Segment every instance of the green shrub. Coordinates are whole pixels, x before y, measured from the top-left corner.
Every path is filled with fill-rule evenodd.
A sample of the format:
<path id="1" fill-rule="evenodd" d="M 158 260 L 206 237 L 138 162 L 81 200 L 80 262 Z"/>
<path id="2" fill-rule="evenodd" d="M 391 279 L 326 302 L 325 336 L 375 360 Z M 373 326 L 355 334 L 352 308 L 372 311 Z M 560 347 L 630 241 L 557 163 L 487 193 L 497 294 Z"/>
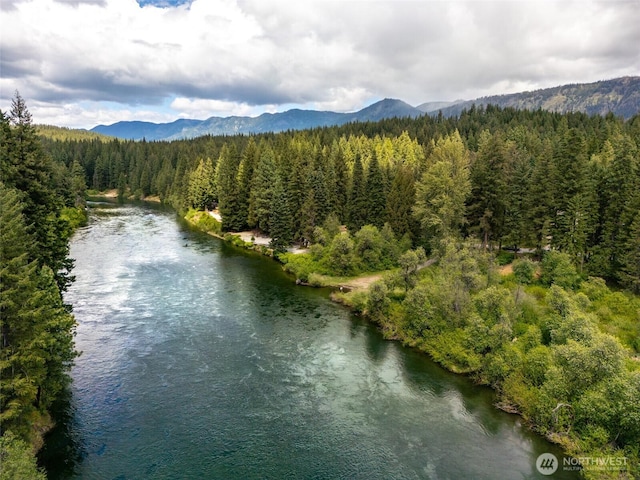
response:
<path id="1" fill-rule="evenodd" d="M 86 226 L 88 221 L 88 217 L 86 212 L 83 208 L 77 207 L 64 207 L 60 213 L 60 218 L 64 220 L 68 223 L 70 229 L 73 231 L 80 227 Z"/>
<path id="2" fill-rule="evenodd" d="M 46 475 L 38 467 L 30 445 L 16 437 L 10 432 L 5 432 L 0 439 L 0 480 L 46 480 Z"/>

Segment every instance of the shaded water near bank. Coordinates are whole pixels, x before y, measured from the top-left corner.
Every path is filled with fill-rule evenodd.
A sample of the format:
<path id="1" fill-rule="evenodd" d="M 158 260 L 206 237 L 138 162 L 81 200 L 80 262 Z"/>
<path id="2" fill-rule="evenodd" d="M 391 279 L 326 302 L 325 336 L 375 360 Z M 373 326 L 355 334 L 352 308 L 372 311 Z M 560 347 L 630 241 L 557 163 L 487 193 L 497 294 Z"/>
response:
<path id="1" fill-rule="evenodd" d="M 76 260 L 76 281 L 67 294 L 78 321 L 77 348 L 83 352 L 72 371 L 73 383 L 68 400 L 60 406 L 60 421 L 41 456 L 52 479 L 249 479 L 253 478 L 380 479 L 512 479 L 545 478 L 536 471 L 535 460 L 544 451 L 562 455 L 557 448 L 520 426 L 519 418 L 494 409 L 492 391 L 472 385 L 468 379 L 446 372 L 419 353 L 383 339 L 376 329 L 328 300 L 326 291 L 296 287 L 275 261 L 238 250 L 216 239 L 190 230 L 172 212 L 150 207 L 94 203 L 88 226 L 76 233 L 70 253 Z M 559 471 L 551 478 L 576 478 L 575 474 Z"/>

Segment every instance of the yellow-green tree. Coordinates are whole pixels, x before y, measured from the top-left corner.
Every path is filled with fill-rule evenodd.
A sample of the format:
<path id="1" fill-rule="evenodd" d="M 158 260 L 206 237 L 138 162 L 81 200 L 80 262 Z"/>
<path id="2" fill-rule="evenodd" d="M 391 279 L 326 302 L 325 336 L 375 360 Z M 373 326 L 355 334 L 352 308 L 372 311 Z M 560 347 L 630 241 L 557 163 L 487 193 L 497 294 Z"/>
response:
<path id="1" fill-rule="evenodd" d="M 413 211 L 432 247 L 436 247 L 441 239 L 458 235 L 462 226 L 465 222 L 465 202 L 471 191 L 469 163 L 469 154 L 459 134 L 456 130 L 454 133 L 438 140 L 432 147 L 432 151 L 427 162 L 427 169 L 416 185 L 416 202 Z"/>

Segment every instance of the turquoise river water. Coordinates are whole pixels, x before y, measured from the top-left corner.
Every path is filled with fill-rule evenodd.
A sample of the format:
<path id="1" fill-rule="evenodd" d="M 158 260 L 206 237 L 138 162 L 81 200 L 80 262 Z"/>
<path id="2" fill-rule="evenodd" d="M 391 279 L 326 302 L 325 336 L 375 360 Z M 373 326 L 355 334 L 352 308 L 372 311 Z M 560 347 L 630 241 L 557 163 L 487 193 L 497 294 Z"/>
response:
<path id="1" fill-rule="evenodd" d="M 544 478 L 536 469 L 536 458 L 547 451 L 561 458 L 560 450 L 521 426 L 519 418 L 495 409 L 493 392 L 440 368 L 424 355 L 383 339 L 376 328 L 329 301 L 327 291 L 296 286 L 273 260 L 240 251 L 216 239 L 189 229 L 170 211 L 144 206 L 95 203 L 91 209 L 89 226 L 76 233 L 71 248 L 77 279 L 65 297 L 73 306 L 78 323 L 76 343 L 82 353 L 72 371 L 73 383 L 68 397 L 58 408 L 58 423 L 40 457 L 52 479 L 489 479 L 577 478 L 574 473 L 560 472 Z"/>

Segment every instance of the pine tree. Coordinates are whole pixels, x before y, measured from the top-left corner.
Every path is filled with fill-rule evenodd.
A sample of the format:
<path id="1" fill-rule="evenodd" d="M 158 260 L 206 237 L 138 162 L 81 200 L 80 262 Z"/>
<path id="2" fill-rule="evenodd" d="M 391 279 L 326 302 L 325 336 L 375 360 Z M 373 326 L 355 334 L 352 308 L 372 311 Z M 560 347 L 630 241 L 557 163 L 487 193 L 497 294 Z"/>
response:
<path id="1" fill-rule="evenodd" d="M 367 200 L 366 198 L 366 224 L 370 224 L 379 228 L 383 227 L 385 216 L 386 198 L 384 181 L 375 151 L 369 163 L 367 174 L 366 189 Z"/>
<path id="2" fill-rule="evenodd" d="M 628 289 L 640 296 L 640 214 L 637 214 L 635 219 L 631 226 L 629 237 L 626 244 L 626 248 L 620 260 L 621 266 L 619 277 L 621 281 Z"/>
<path id="3" fill-rule="evenodd" d="M 469 167 L 469 154 L 458 132 L 440 139 L 433 145 L 431 154 L 428 160 L 429 166 L 416 186 L 416 203 L 414 207 L 414 214 L 431 244 L 433 248 L 439 247 L 440 241 L 449 237 L 460 235 L 460 229 L 465 221 L 465 202 L 471 191 Z"/>
<path id="4" fill-rule="evenodd" d="M 507 188 L 505 175 L 506 163 L 505 144 L 500 134 L 491 135 L 485 130 L 481 136 L 479 150 L 470 170 L 472 188 L 468 206 L 468 215 L 471 231 L 478 233 L 484 247 L 491 246 L 495 242 L 501 243 L 505 219 L 506 203 L 506 192 Z"/>
<path id="5" fill-rule="evenodd" d="M 522 246 L 531 237 L 529 226 L 527 220 L 527 197 L 530 186 L 532 166 L 529 154 L 513 145 L 511 145 L 508 152 L 509 160 L 507 164 L 506 177 L 507 189 L 506 187 L 504 238 L 504 242 L 517 247 Z"/>
<path id="6" fill-rule="evenodd" d="M 25 438 L 29 438 L 31 425 L 30 413 L 38 408 L 47 407 L 66 382 L 66 373 L 75 355 L 73 348 L 73 318 L 63 303 L 52 270 L 45 266 L 39 269 L 37 260 L 29 260 L 28 247 L 33 240 L 27 232 L 20 195 L 17 191 L 0 183 L 0 220 L 3 227 L 0 232 L 0 343 L 2 347 L 0 355 L 0 421 L 4 428 L 11 429 Z"/>
<path id="7" fill-rule="evenodd" d="M 345 159 L 337 142 L 332 149 L 331 160 L 335 177 L 335 189 L 333 193 L 334 198 L 333 203 L 333 210 L 336 214 L 338 218 L 343 220 L 347 219 L 349 213 L 347 208 L 349 197 L 349 176 L 348 167 Z"/>
<path id="8" fill-rule="evenodd" d="M 596 257 L 591 261 L 598 265 L 598 269 L 593 273 L 610 278 L 614 278 L 621 267 L 621 259 L 624 254 L 629 236 L 629 230 L 634 218 L 634 198 L 640 188 L 640 162 L 637 147 L 630 138 L 621 136 L 615 139 L 613 143 L 615 153 L 612 163 L 606 170 L 604 184 L 604 191 L 600 199 L 602 214 L 602 222 L 601 231 L 602 239 Z"/>
<path id="9" fill-rule="evenodd" d="M 247 221 L 249 214 L 249 207 L 251 191 L 255 168 L 259 158 L 259 151 L 253 138 L 250 138 L 248 143 L 243 152 L 241 162 L 239 166 L 237 177 L 237 186 L 238 190 L 237 201 L 237 213 L 238 223 L 242 222 L 242 227 L 237 228 L 241 228 L 247 225 Z"/>
<path id="10" fill-rule="evenodd" d="M 189 175 L 189 182 L 188 193 L 190 205 L 194 208 L 198 210 L 212 209 L 214 205 L 216 196 L 216 190 L 214 180 L 214 175 L 213 164 L 210 158 L 204 159 L 201 158 L 196 169 Z"/>
<path id="11" fill-rule="evenodd" d="M 287 247 L 291 244 L 293 236 L 292 229 L 293 218 L 289 206 L 288 196 L 279 174 L 276 178 L 273 193 L 273 202 L 270 217 L 270 232 L 272 240 L 270 246 L 277 252 L 285 251 Z"/>
<path id="12" fill-rule="evenodd" d="M 398 169 L 393 179 L 387 199 L 385 213 L 386 219 L 393 231 L 399 238 L 408 233 L 411 239 L 415 239 L 418 232 L 417 223 L 412 213 L 412 209 L 415 202 L 416 191 L 415 190 L 415 178 L 412 167 L 401 165 Z"/>
<path id="13" fill-rule="evenodd" d="M 365 178 L 360 154 L 356 154 L 354 163 L 351 186 L 348 205 L 349 213 L 349 227 L 351 231 L 356 231 L 366 224 L 367 218 L 367 186 Z"/>
<path id="14" fill-rule="evenodd" d="M 248 222 L 249 226 L 253 227 L 257 227 L 264 232 L 269 233 L 270 227 L 269 221 L 273 195 L 274 185 L 274 179 L 277 174 L 274 152 L 271 147 L 262 148 L 258 162 L 255 168 L 249 201 Z"/>
<path id="15" fill-rule="evenodd" d="M 536 159 L 531 175 L 530 187 L 526 199 L 526 217 L 529 228 L 528 241 L 533 243 L 539 251 L 548 245 L 551 225 L 555 218 L 554 200 L 555 196 L 554 177 L 555 179 L 555 169 L 551 159 L 551 152 L 549 147 L 547 146 Z"/>
<path id="16" fill-rule="evenodd" d="M 222 217 L 222 229 L 225 231 L 236 231 L 242 228 L 245 219 L 239 218 L 238 199 L 238 188 L 237 177 L 240 160 L 235 144 L 230 142 L 225 144 L 221 151 L 217 166 L 216 177 L 216 183 L 218 192 L 219 210 Z"/>
<path id="17" fill-rule="evenodd" d="M 584 250 L 583 232 L 588 205 L 590 195 L 586 192 L 587 188 L 586 175 L 587 170 L 586 149 L 586 144 L 579 131 L 572 127 L 562 136 L 555 149 L 553 159 L 554 165 L 556 192 L 554 197 L 555 215 L 552 232 L 554 245 L 564 249 Z M 576 239 L 576 226 L 579 230 L 580 239 Z"/>
<path id="18" fill-rule="evenodd" d="M 65 291 L 72 280 L 70 273 L 74 262 L 68 258 L 68 238 L 70 234 L 67 222 L 60 219 L 59 214 L 64 202 L 56 196 L 56 188 L 52 181 L 53 167 L 50 157 L 44 152 L 25 102 L 17 91 L 8 118 L 10 125 L 8 129 L 4 117 L 2 129 L 4 144 L 2 151 L 4 157 L 0 163 L 3 169 L 0 175 L 6 186 L 15 188 L 22 193 L 21 200 L 24 204 L 23 213 L 26 225 L 30 228 L 34 239 L 29 255 L 30 260 L 37 260 L 40 266 L 47 265 L 55 272 L 56 281 L 61 291 Z"/>

